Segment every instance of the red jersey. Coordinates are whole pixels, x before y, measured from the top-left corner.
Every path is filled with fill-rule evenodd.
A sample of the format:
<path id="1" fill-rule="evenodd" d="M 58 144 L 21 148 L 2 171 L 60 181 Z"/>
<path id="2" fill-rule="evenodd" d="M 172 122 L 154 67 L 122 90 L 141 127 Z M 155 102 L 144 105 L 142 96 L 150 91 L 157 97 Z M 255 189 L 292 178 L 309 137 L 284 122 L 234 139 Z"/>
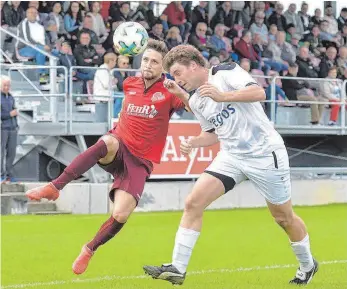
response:
<path id="1" fill-rule="evenodd" d="M 147 89 L 145 87 L 144 80 L 140 77 L 128 77 L 123 84 L 124 97 L 122 109 L 120 113 L 120 117 L 117 126 L 112 130 L 125 144 L 128 148 L 130 152 L 136 156 L 156 163 L 160 163 L 162 153 L 166 140 L 170 118 L 174 111 L 185 107 L 184 103 L 177 97 L 169 92 L 163 85 L 165 78 L 164 76 Z"/>

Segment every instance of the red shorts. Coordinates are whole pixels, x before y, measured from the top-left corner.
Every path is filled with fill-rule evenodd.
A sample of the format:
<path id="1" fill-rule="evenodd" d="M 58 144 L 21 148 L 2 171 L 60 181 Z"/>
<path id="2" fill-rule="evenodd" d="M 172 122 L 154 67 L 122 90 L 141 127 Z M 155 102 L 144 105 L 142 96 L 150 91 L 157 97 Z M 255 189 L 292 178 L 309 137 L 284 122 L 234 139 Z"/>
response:
<path id="1" fill-rule="evenodd" d="M 150 176 L 153 169 L 153 164 L 149 161 L 133 155 L 128 149 L 127 147 L 118 137 L 111 133 L 108 133 L 119 141 L 119 148 L 115 158 L 112 162 L 106 165 L 98 164 L 101 168 L 113 175 L 114 179 L 113 185 L 109 194 L 109 196 L 112 202 L 114 201 L 114 194 L 116 189 L 119 189 L 125 191 L 130 194 L 135 198 L 138 203 L 142 195 L 146 181 Z"/>

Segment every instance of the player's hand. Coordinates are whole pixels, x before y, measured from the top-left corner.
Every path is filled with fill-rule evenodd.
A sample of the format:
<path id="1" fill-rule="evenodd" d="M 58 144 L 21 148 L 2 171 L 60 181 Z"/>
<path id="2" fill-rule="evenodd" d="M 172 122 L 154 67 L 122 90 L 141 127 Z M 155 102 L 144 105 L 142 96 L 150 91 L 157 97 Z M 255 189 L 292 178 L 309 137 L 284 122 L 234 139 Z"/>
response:
<path id="1" fill-rule="evenodd" d="M 182 95 L 184 95 L 187 93 L 174 81 L 169 79 L 165 79 L 164 83 L 164 87 L 171 93 L 179 97 Z"/>
<path id="2" fill-rule="evenodd" d="M 207 84 L 202 85 L 198 90 L 200 97 L 209 97 L 215 101 L 217 102 L 221 102 L 225 101 L 225 98 L 222 92 L 214 86 L 210 84 L 207 83 Z"/>
<path id="3" fill-rule="evenodd" d="M 185 140 L 181 142 L 180 147 L 180 152 L 184 155 L 188 155 L 190 154 L 192 150 L 192 145 L 189 143 L 190 142 Z"/>

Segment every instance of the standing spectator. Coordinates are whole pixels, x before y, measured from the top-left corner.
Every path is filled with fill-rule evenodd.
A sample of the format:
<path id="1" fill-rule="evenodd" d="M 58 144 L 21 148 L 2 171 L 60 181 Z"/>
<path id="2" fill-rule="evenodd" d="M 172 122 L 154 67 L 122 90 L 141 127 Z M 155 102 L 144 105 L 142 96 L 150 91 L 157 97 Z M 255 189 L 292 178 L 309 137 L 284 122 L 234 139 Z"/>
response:
<path id="1" fill-rule="evenodd" d="M 12 1 L 10 5 L 2 0 L 0 5 L 3 5 L 1 11 L 1 27 L 10 32 L 17 35 L 17 27 L 20 23 L 25 17 L 25 13 L 23 9 L 20 5 L 21 1 Z M 14 54 L 16 40 L 3 32 L 1 32 L 0 35 L 1 46 L 0 47 L 2 51 L 5 51 L 5 41 L 10 40 L 9 51 L 8 55 L 11 59 Z M 0 55 L 0 59 L 2 59 L 3 55 Z"/>
<path id="2" fill-rule="evenodd" d="M 117 55 L 113 53 L 107 53 L 104 57 L 104 64 L 102 64 L 96 72 L 94 77 L 94 81 L 93 94 L 95 95 L 94 99 L 98 101 L 102 101 L 106 102 L 110 100 L 110 94 L 112 94 L 114 86 L 117 85 L 117 79 L 114 79 L 111 74 L 111 70 L 116 66 L 117 59 Z"/>
<path id="3" fill-rule="evenodd" d="M 328 23 L 327 32 L 331 34 L 332 35 L 336 36 L 338 32 L 338 25 L 337 21 L 334 16 L 333 13 L 333 9 L 331 5 L 327 5 L 325 11 L 325 15 L 323 19 L 324 21 L 325 19 Z"/>
<path id="4" fill-rule="evenodd" d="M 45 21 L 45 28 L 48 32 L 50 40 L 51 45 L 55 45 L 59 38 L 62 41 L 66 39 L 67 33 L 64 27 L 64 23 L 63 18 L 61 15 L 62 7 L 60 2 L 55 2 L 52 7 L 52 11 L 48 16 Z"/>
<path id="5" fill-rule="evenodd" d="M 284 5 L 279 2 L 277 2 L 275 6 L 275 10 L 272 14 L 268 19 L 268 25 L 276 24 L 278 31 L 285 31 L 285 29 L 287 25 L 286 18 L 282 15 L 284 7 L 282 6 Z"/>
<path id="6" fill-rule="evenodd" d="M 100 13 L 100 3 L 95 1 L 93 2 L 91 2 L 91 12 L 88 13 L 88 15 L 92 17 L 93 21 L 93 31 L 95 32 L 99 39 L 99 44 L 104 43 L 108 36 L 108 32 L 105 26 L 104 21 Z"/>
<path id="7" fill-rule="evenodd" d="M 338 77 L 341 78 L 343 77 L 345 69 L 346 71 L 347 69 L 347 46 L 342 46 L 344 47 L 340 47 L 339 52 L 339 59 L 338 57 L 337 61 Z"/>
<path id="8" fill-rule="evenodd" d="M 268 30 L 265 24 L 264 25 L 265 13 L 261 11 L 257 11 L 255 15 L 255 22 L 250 26 L 250 30 L 253 36 L 255 35 L 253 34 L 259 34 L 261 37 L 263 41 L 263 43 L 265 46 L 268 42 Z"/>
<path id="9" fill-rule="evenodd" d="M 75 1 L 72 1 L 64 17 L 64 23 L 65 29 L 67 32 L 67 38 L 70 39 L 72 49 L 73 47 L 73 50 L 77 42 L 77 36 L 79 29 L 79 28 L 82 24 L 82 11 L 81 13 L 79 2 Z"/>
<path id="10" fill-rule="evenodd" d="M 347 25 L 347 8 L 342 8 L 341 11 L 340 15 L 338 19 L 338 30 L 342 32 L 343 26 L 346 25 Z"/>
<path id="11" fill-rule="evenodd" d="M 89 69 L 86 67 L 92 67 L 99 66 L 101 60 L 97 53 L 95 49 L 91 44 L 90 34 L 86 33 L 81 33 L 79 41 L 80 41 L 80 44 L 79 44 L 75 47 L 74 54 L 78 66 L 83 66 L 87 68 L 85 69 L 79 69 L 78 72 L 79 72 L 77 76 L 78 78 L 85 81 L 94 79 L 95 71 L 97 70 L 93 69 Z"/>
<path id="12" fill-rule="evenodd" d="M 311 19 L 312 24 L 315 25 L 320 26 L 320 24 L 323 20 L 322 16 L 322 12 L 321 9 L 317 8 L 316 10 L 315 8 L 314 15 Z"/>
<path id="13" fill-rule="evenodd" d="M 337 63 L 336 59 L 337 53 L 337 51 L 335 47 L 332 46 L 327 49 L 326 55 L 325 55 L 320 63 L 319 67 L 320 69 L 319 73 L 319 77 L 324 78 L 325 78 L 328 76 L 328 72 L 331 67 L 335 67 L 336 69 Z"/>
<path id="14" fill-rule="evenodd" d="M 296 12 L 296 4 L 293 3 L 289 5 L 288 9 L 284 14 L 286 21 L 287 27 L 289 24 L 293 24 L 296 29 L 296 33 L 297 33 L 302 36 L 304 32 L 304 27 L 300 17 Z"/>
<path id="15" fill-rule="evenodd" d="M 340 104 L 337 104 L 337 102 L 341 102 L 341 86 L 337 80 L 336 81 L 337 74 L 337 70 L 335 66 L 333 66 L 329 68 L 328 74 L 326 78 L 330 80 L 331 81 L 322 81 L 320 85 L 321 85 L 322 100 L 331 102 L 331 111 L 329 125 L 332 126 L 336 125 L 340 108 Z"/>
<path id="16" fill-rule="evenodd" d="M 192 12 L 192 30 L 194 31 L 198 23 L 202 22 L 206 23 L 207 27 L 209 24 L 209 16 L 206 8 L 208 4 L 208 2 L 206 1 L 199 1 L 199 5 L 195 6 Z"/>
<path id="17" fill-rule="evenodd" d="M 305 40 L 306 36 L 310 33 L 310 29 L 312 28 L 313 24 L 311 21 L 311 17 L 312 16 L 308 15 L 308 4 L 304 2 L 303 2 L 301 6 L 301 11 L 298 12 L 299 17 L 300 16 L 302 24 L 303 24 L 303 32 L 304 38 Z"/>
<path id="18" fill-rule="evenodd" d="M 15 101 L 13 97 L 10 92 L 10 78 L 6 76 L 1 76 L 0 84 L 1 86 L 1 182 L 8 181 L 14 181 L 12 171 L 14 159 L 15 159 L 17 142 L 18 127 L 17 122 L 17 110 L 15 106 Z"/>
<path id="19" fill-rule="evenodd" d="M 180 35 L 180 31 L 179 31 L 178 27 L 172 26 L 169 30 L 166 37 L 166 43 L 169 50 L 170 50 L 174 47 L 179 45 L 182 44 L 182 39 Z"/>
<path id="20" fill-rule="evenodd" d="M 50 52 L 51 50 L 49 46 L 47 45 L 48 41 L 47 41 L 44 27 L 36 21 L 38 13 L 36 9 L 32 7 L 27 9 L 26 14 L 26 18 L 19 24 L 18 29 L 18 33 L 17 35 L 38 48 L 38 49 L 43 51 Z M 17 40 L 17 46 L 19 54 L 24 57 L 34 57 L 37 65 L 45 65 L 46 56 L 38 51 L 29 46 L 27 46 L 21 42 Z M 41 76 L 40 82 L 47 82 L 48 79 L 47 70 L 43 69 L 38 69 Z"/>
<path id="21" fill-rule="evenodd" d="M 187 22 L 186 16 L 185 15 L 184 8 L 181 3 L 181 1 L 174 1 L 176 2 L 171 2 L 165 9 L 163 12 L 162 16 L 160 17 L 162 21 L 164 29 L 164 31 L 168 31 L 169 27 L 169 25 L 172 26 L 176 26 L 180 29 L 180 33 L 183 40 L 185 37 L 190 31 L 192 26 L 191 23 Z"/>
<path id="22" fill-rule="evenodd" d="M 286 79 L 282 79 L 282 87 L 285 93 L 289 100 L 294 101 L 304 101 L 313 102 L 318 100 L 314 95 L 313 91 L 308 87 L 310 87 L 308 82 L 301 82 L 295 79 L 290 79 L 284 78 Z M 315 125 L 319 124 L 324 107 L 324 105 L 316 104 L 310 104 L 311 110 L 311 124 Z M 297 77 L 298 69 L 298 65 L 294 63 L 289 65 L 287 78 L 288 77 L 292 78 Z"/>

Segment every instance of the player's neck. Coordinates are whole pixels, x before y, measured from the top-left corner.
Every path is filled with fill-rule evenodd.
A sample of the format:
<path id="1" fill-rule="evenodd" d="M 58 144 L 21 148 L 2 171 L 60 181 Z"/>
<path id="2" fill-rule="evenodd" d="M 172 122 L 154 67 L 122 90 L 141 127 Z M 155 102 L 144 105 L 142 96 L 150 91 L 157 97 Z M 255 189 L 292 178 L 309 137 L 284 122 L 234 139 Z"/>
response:
<path id="1" fill-rule="evenodd" d="M 209 72 L 209 70 L 205 68 L 202 68 L 201 72 L 199 72 L 201 76 L 201 85 L 202 85 L 208 82 Z"/>
<path id="2" fill-rule="evenodd" d="M 155 83 L 162 77 L 160 75 L 160 77 L 153 79 L 147 80 L 149 79 L 144 79 L 145 89 L 147 89 L 153 85 Z"/>

